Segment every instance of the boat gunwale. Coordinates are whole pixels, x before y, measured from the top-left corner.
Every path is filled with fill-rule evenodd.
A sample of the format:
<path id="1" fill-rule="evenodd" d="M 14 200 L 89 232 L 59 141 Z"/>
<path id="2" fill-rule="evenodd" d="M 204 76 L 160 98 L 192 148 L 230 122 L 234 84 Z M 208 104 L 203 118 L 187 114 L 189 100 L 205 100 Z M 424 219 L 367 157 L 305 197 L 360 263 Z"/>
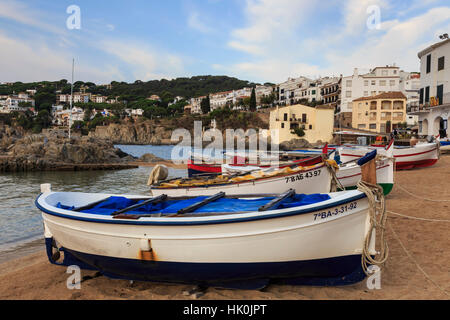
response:
<path id="1" fill-rule="evenodd" d="M 112 216 L 105 216 L 101 219 L 78 216 L 79 212 L 55 208 L 66 213 L 52 211 L 50 208 L 46 208 L 38 202 L 44 194 L 42 193 L 36 198 L 35 203 L 36 207 L 43 212 L 50 215 L 71 220 L 84 221 L 94 223 L 116 224 L 129 225 L 144 225 L 163 226 L 172 225 L 179 226 L 236 223 L 263 220 L 281 218 L 292 216 L 301 215 L 326 209 L 366 198 L 364 193 L 360 192 L 354 195 L 343 198 L 325 200 L 326 204 L 316 206 L 306 205 L 311 207 L 303 209 L 298 209 L 299 207 L 271 210 L 273 211 L 262 214 L 258 211 L 239 212 L 233 212 L 226 215 L 214 216 L 214 215 L 194 217 L 142 217 L 142 220 L 116 219 Z M 235 216 L 239 214 L 245 216 L 229 218 Z M 241 198 L 250 198 L 247 194 Z M 159 221 L 150 221 L 150 219 L 159 219 Z M 355 193 L 354 191 L 341 191 L 344 192 L 350 192 Z M 45 203 L 48 207 L 55 207 Z M 57 191 L 50 194 L 58 193 Z"/>
<path id="2" fill-rule="evenodd" d="M 151 186 L 150 190 L 181 190 L 188 189 L 205 188 L 209 188 L 229 186 L 234 186 L 245 183 L 252 184 L 256 182 L 265 181 L 271 179 L 274 181 L 283 179 L 287 177 L 315 170 L 321 169 L 327 166 L 323 162 L 320 166 L 296 172 L 273 176 L 256 178 L 251 180 L 224 183 L 216 184 L 208 184 L 197 186 L 190 186 L 168 187 L 162 187 L 157 185 Z M 170 181 L 166 181 L 165 183 L 170 183 Z M 316 164 L 312 166 L 316 166 L 320 164 Z M 175 181 L 180 179 L 174 179 Z M 250 174 L 251 172 L 247 173 Z M 188 178 L 191 179 L 193 178 Z"/>

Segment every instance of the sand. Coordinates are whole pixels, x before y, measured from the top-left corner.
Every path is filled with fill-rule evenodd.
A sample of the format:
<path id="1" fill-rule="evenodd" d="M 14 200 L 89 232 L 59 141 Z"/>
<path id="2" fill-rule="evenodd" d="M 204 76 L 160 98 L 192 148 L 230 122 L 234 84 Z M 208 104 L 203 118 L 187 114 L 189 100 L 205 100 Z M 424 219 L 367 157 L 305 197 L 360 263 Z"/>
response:
<path id="1" fill-rule="evenodd" d="M 368 290 L 365 280 L 354 285 L 339 287 L 316 287 L 271 285 L 262 291 L 228 290 L 209 288 L 200 299 L 212 300 L 235 299 L 261 299 L 265 300 L 282 299 L 290 300 L 329 299 L 349 299 L 353 300 L 384 299 L 388 300 L 407 299 L 450 299 L 450 222 L 423 221 L 388 215 L 387 239 L 390 249 L 389 258 L 381 272 L 381 290 Z M 182 292 L 193 287 L 185 285 L 173 285 L 136 282 L 131 285 L 129 281 L 108 279 L 91 271 L 82 271 L 83 279 L 80 290 L 69 290 L 66 286 L 67 277 L 66 268 L 52 265 L 48 262 L 44 251 L 40 251 L 0 265 L 0 299 L 150 299 L 154 300 L 169 299 L 193 299 L 193 296 L 184 296 Z M 431 199 L 450 200 L 450 155 L 444 155 L 434 167 L 396 172 L 396 186 L 388 197 L 387 206 L 388 210 L 405 215 L 428 219 L 450 220 L 449 201 L 430 201 L 414 198 L 400 188 L 400 186 L 419 196 Z M 404 250 L 392 230 L 396 233 L 409 255 Z"/>

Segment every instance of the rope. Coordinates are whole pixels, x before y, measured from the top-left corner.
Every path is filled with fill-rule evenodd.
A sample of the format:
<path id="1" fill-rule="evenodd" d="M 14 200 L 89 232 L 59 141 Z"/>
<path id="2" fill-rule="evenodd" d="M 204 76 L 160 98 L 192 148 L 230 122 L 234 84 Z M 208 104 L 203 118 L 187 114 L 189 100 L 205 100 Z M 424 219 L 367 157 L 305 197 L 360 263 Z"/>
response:
<path id="1" fill-rule="evenodd" d="M 369 201 L 370 228 L 365 238 L 364 242 L 362 258 L 362 267 L 367 276 L 372 275 L 368 271 L 369 265 L 375 265 L 380 266 L 385 263 L 388 257 L 389 250 L 385 236 L 385 228 L 387 216 L 386 214 L 385 199 L 382 187 L 378 185 L 374 185 L 361 180 L 358 184 L 358 190 L 365 193 Z M 381 247 L 379 252 L 377 252 L 377 256 L 372 257 L 370 250 L 370 244 L 374 230 L 375 231 L 380 233 Z M 377 215 L 379 215 L 379 220 L 377 220 Z"/>
<path id="2" fill-rule="evenodd" d="M 339 189 L 341 190 L 345 190 L 345 188 L 337 177 L 336 172 L 336 168 L 337 164 L 336 163 L 334 160 L 331 160 L 332 161 L 336 164 L 336 166 L 332 165 L 329 161 L 331 161 L 327 159 L 326 159 L 324 155 L 322 155 L 322 159 L 325 164 L 329 170 L 332 176 L 331 187 L 330 193 L 331 192 L 335 192 Z"/>
<path id="3" fill-rule="evenodd" d="M 401 246 L 411 261 L 413 261 L 416 266 L 428 280 L 434 284 L 438 289 L 442 291 L 445 295 L 450 296 L 450 294 L 445 290 L 438 285 L 423 269 L 409 252 L 403 244 L 398 235 L 390 224 L 389 225 L 389 226 L 395 237 L 399 242 Z"/>
<path id="4" fill-rule="evenodd" d="M 409 219 L 416 220 L 432 222 L 450 222 L 450 220 L 449 220 L 431 219 L 415 217 L 411 216 L 409 216 L 401 214 L 391 211 L 386 211 L 390 214 L 396 215 L 402 217 Z"/>
<path id="5" fill-rule="evenodd" d="M 450 202 L 450 200 L 445 199 L 443 200 L 432 199 L 418 196 L 410 192 L 401 186 L 397 183 L 395 183 L 395 186 L 399 187 L 402 190 L 412 196 L 419 199 L 434 202 Z"/>

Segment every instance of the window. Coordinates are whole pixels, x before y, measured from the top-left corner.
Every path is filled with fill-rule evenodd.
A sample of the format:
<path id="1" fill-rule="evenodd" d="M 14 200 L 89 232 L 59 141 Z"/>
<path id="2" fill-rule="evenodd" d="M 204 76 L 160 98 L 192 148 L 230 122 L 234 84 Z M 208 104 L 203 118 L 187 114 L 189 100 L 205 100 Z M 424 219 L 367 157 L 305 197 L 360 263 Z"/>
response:
<path id="1" fill-rule="evenodd" d="M 440 57 L 438 60 L 438 71 L 443 70 L 444 68 L 445 61 L 445 57 L 443 56 L 444 57 Z"/>
<path id="2" fill-rule="evenodd" d="M 347 80 L 346 82 L 346 86 L 349 87 L 353 86 L 352 85 L 352 80 Z"/>
<path id="3" fill-rule="evenodd" d="M 366 127 L 366 125 L 364 124 L 358 124 L 358 129 L 365 129 Z"/>
<path id="4" fill-rule="evenodd" d="M 437 88 L 437 92 L 436 97 L 438 100 L 438 104 L 441 105 L 442 105 L 443 101 L 443 85 L 438 85 Z"/>
<path id="5" fill-rule="evenodd" d="M 394 80 L 390 80 L 390 85 L 391 87 L 396 85 L 396 81 Z"/>
<path id="6" fill-rule="evenodd" d="M 346 91 L 346 96 L 347 98 L 351 98 L 352 96 L 352 92 L 350 91 Z"/>
<path id="7" fill-rule="evenodd" d="M 284 128 L 285 127 L 284 123 L 281 123 L 281 128 Z"/>
<path id="8" fill-rule="evenodd" d="M 371 83 L 371 85 L 376 85 L 376 81 L 374 80 L 372 80 Z"/>
<path id="9" fill-rule="evenodd" d="M 430 88 L 429 86 L 425 88 L 425 98 L 424 102 L 427 103 L 430 101 Z"/>
<path id="10" fill-rule="evenodd" d="M 383 76 L 387 76 L 388 74 L 388 70 L 382 70 L 382 74 Z"/>
<path id="11" fill-rule="evenodd" d="M 309 125 L 309 129 L 312 130 L 312 125 Z"/>
<path id="12" fill-rule="evenodd" d="M 386 80 L 380 80 L 380 86 L 386 86 Z"/>
<path id="13" fill-rule="evenodd" d="M 371 91 L 371 95 L 374 96 L 376 95 L 376 91 Z"/>
<path id="14" fill-rule="evenodd" d="M 364 81 L 364 86 L 368 86 L 369 81 L 367 80 Z"/>
<path id="15" fill-rule="evenodd" d="M 397 70 L 393 70 L 393 74 L 397 74 Z"/>
<path id="16" fill-rule="evenodd" d="M 287 121 L 288 117 L 288 114 L 286 113 L 284 113 L 284 121 Z"/>
<path id="17" fill-rule="evenodd" d="M 368 96 L 368 91 L 364 91 L 364 96 Z"/>
<path id="18" fill-rule="evenodd" d="M 429 54 L 428 56 L 427 54 L 426 67 L 426 73 L 430 73 L 431 71 L 431 54 Z"/>
<path id="19" fill-rule="evenodd" d="M 307 115 L 306 114 L 302 114 L 302 122 L 305 123 L 307 122 Z"/>
<path id="20" fill-rule="evenodd" d="M 312 90 L 312 95 L 315 95 L 316 94 L 316 90 Z"/>
<path id="21" fill-rule="evenodd" d="M 376 124 L 370 124 L 369 129 L 375 129 L 376 131 Z"/>

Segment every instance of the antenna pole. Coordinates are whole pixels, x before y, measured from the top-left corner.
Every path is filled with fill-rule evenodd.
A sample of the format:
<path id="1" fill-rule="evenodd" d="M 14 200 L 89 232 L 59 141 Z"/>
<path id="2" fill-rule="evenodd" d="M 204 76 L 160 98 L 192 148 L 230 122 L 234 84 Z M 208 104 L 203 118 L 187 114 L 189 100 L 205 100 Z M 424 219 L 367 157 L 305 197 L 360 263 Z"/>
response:
<path id="1" fill-rule="evenodd" d="M 74 60 L 73 58 L 72 68 L 72 72 L 71 89 L 70 106 L 70 110 L 69 127 L 69 141 L 71 138 L 71 134 L 72 116 L 72 108 L 73 94 L 73 90 L 74 72 Z"/>

